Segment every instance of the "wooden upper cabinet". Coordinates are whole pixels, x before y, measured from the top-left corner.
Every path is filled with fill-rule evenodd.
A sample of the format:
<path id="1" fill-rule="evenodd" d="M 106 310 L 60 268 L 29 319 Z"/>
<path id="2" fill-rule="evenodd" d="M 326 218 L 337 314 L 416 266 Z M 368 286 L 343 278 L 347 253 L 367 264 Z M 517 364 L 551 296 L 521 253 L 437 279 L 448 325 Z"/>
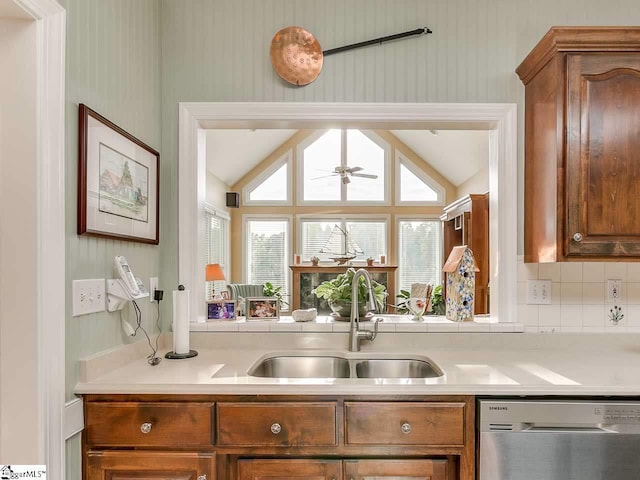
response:
<path id="1" fill-rule="evenodd" d="M 517 72 L 525 86 L 525 262 L 548 262 L 585 259 L 618 260 L 622 258 L 640 258 L 640 27 L 563 27 L 551 29 L 518 68 Z"/>

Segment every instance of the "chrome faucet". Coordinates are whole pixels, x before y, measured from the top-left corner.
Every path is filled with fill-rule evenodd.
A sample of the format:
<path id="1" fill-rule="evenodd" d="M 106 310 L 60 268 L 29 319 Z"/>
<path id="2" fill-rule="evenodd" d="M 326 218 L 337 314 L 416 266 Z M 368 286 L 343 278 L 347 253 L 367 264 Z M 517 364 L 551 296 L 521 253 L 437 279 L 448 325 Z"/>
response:
<path id="1" fill-rule="evenodd" d="M 363 340 L 373 341 L 376 337 L 378 332 L 378 326 L 379 320 L 374 321 L 374 331 L 364 330 L 359 330 L 359 313 L 358 302 L 359 278 L 364 277 L 368 289 L 367 311 L 375 311 L 377 307 L 373 290 L 370 276 L 368 271 L 364 269 L 360 269 L 355 272 L 352 281 L 351 309 L 350 322 L 349 350 L 353 352 L 360 351 L 360 342 Z"/>

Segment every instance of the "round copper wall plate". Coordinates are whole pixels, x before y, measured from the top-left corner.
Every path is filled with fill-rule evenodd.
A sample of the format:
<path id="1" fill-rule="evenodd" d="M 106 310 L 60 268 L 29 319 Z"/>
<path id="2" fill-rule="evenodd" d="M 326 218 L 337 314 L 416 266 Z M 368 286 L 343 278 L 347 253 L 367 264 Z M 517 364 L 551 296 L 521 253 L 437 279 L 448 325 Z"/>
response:
<path id="1" fill-rule="evenodd" d="M 282 29 L 276 33 L 271 42 L 270 53 L 271 62 L 275 70 L 282 79 L 291 84 L 298 86 L 306 85 L 314 81 L 320 73 L 323 63 L 323 55 L 321 46 L 312 33 L 300 27 L 291 26 Z"/>

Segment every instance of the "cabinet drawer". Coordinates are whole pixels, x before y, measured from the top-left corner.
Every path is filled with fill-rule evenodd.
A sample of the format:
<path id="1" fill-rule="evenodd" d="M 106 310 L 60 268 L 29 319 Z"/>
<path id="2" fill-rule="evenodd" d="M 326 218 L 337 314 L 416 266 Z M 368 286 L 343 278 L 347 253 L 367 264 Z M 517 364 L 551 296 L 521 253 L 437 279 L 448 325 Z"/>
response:
<path id="1" fill-rule="evenodd" d="M 112 446 L 166 446 L 187 447 L 212 445 L 212 421 L 213 403 L 174 403 L 103 402 L 86 404 L 86 438 L 89 445 Z"/>
<path id="2" fill-rule="evenodd" d="M 218 429 L 217 436 L 219 445 L 252 446 L 291 446 L 336 445 L 336 404 L 332 402 L 318 403 L 273 403 L 219 403 L 217 407 Z"/>
<path id="3" fill-rule="evenodd" d="M 345 402 L 345 428 L 346 444 L 374 445 L 390 445 L 460 446 L 464 444 L 464 403 L 411 403 Z"/>

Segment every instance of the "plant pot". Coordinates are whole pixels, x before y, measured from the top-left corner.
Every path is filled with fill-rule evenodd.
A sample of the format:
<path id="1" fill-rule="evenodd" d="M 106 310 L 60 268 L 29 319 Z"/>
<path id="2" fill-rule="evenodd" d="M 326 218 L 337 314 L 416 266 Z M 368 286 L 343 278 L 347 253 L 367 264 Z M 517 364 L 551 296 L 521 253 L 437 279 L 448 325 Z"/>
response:
<path id="1" fill-rule="evenodd" d="M 331 309 L 337 316 L 345 318 L 350 318 L 351 312 L 351 302 L 343 301 L 339 301 L 333 302 L 329 301 L 328 304 Z M 364 318 L 367 313 L 366 307 L 364 303 L 359 303 L 359 314 L 360 318 Z"/>

